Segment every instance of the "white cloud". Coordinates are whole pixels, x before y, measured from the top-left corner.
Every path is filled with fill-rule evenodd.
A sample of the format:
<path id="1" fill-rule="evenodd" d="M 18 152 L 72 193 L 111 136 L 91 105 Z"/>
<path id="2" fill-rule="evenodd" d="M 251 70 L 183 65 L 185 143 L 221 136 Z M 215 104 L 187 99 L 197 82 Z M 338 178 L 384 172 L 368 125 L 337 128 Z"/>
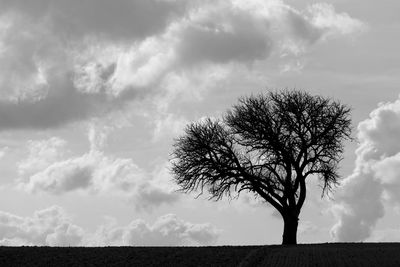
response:
<path id="1" fill-rule="evenodd" d="M 182 220 L 173 214 L 169 214 L 160 217 L 151 225 L 142 220 L 134 220 L 129 225 L 123 226 L 117 226 L 113 220 L 98 229 L 91 240 L 89 240 L 89 244 L 97 246 L 98 245 L 153 246 L 165 246 L 188 245 L 211 245 L 215 243 L 221 231 L 217 229 L 209 224 L 193 224 Z"/>
<path id="2" fill-rule="evenodd" d="M 352 34 L 366 30 L 366 25 L 360 21 L 352 18 L 346 13 L 336 13 L 334 6 L 330 4 L 324 3 L 317 3 L 310 6 L 308 10 L 312 16 L 312 20 L 311 21 L 314 26 L 325 31 L 324 35 L 329 36 L 341 34 Z"/>
<path id="3" fill-rule="evenodd" d="M 23 128 L 47 128 L 106 114 L 112 110 L 124 108 L 126 103 L 136 100 L 164 96 L 169 99 L 166 89 L 182 83 L 181 79 L 198 79 L 193 73 L 201 72 L 203 77 L 190 83 L 194 91 L 210 81 L 209 73 L 201 70 L 225 65 L 229 71 L 230 64 L 242 64 L 249 66 L 256 61 L 265 60 L 273 54 L 284 54 L 296 57 L 306 51 L 308 47 L 329 36 L 350 35 L 360 30 L 362 23 L 344 13 L 338 14 L 329 5 L 314 5 L 307 11 L 299 11 L 280 1 L 254 1 L 250 4 L 240 1 L 165 1 L 161 0 L 135 1 L 116 0 L 112 2 L 104 0 L 98 1 L 52 1 L 47 0 L 28 4 L 23 1 L 1 0 L 0 5 L 0 65 L 4 71 L 0 75 L 0 129 Z M 179 79 L 170 79 L 176 75 Z M 171 85 L 174 80 L 179 83 Z"/>
<path id="4" fill-rule="evenodd" d="M 400 146 L 398 140 L 398 136 L 400 136 L 400 100 L 390 103 L 384 103 L 370 113 L 370 117 L 359 124 L 358 129 L 359 146 L 356 152 L 356 166 L 353 174 L 346 178 L 336 194 L 336 203 L 333 209 L 334 213 L 338 219 L 338 223 L 332 228 L 332 234 L 335 239 L 341 241 L 358 241 L 367 239 L 371 234 L 378 220 L 384 216 L 385 212 L 385 205 L 399 205 L 398 189 L 400 188 L 400 178 L 398 170 L 400 169 Z"/>
<path id="5" fill-rule="evenodd" d="M 5 245 L 31 245 L 70 246 L 79 245 L 81 242 L 84 234 L 82 228 L 71 223 L 70 218 L 65 214 L 64 210 L 57 206 L 53 206 L 46 209 L 40 210 L 35 212 L 32 217 L 22 217 L 5 212 L 0 211 L 0 244 Z"/>
<path id="6" fill-rule="evenodd" d="M 61 207 L 53 206 L 48 208 L 34 212 L 33 217 L 22 217 L 6 212 L 0 211 L 0 245 L 11 246 L 32 245 L 45 246 L 120 246 L 124 245 L 145 246 L 210 245 L 215 243 L 218 238 L 221 231 L 208 223 L 202 224 L 195 224 L 181 220 L 176 215 L 170 214 L 159 217 L 153 224 L 149 224 L 142 220 L 134 220 L 126 226 L 117 226 L 115 219 L 109 218 L 109 222 L 99 226 L 95 232 L 86 231 L 78 225 L 73 224 L 71 219 Z"/>
<path id="7" fill-rule="evenodd" d="M 165 140 L 167 136 L 171 141 L 173 137 L 181 135 L 188 121 L 182 117 L 178 117 L 173 114 L 169 113 L 171 114 L 166 114 L 162 117 L 160 118 L 156 118 L 154 122 L 155 125 L 153 133 L 153 141 L 155 142 L 161 140 Z"/>
<path id="8" fill-rule="evenodd" d="M 27 144 L 29 152 L 29 156 L 25 159 L 17 164 L 18 166 L 18 173 L 22 176 L 30 175 L 46 167 L 60 159 L 62 156 L 61 154 L 64 149 L 66 145 L 66 141 L 57 137 L 53 137 L 47 140 L 30 140 Z"/>
<path id="9" fill-rule="evenodd" d="M 32 141 L 28 142 L 30 152 L 29 156 L 18 164 L 18 171 L 20 175 L 18 182 L 18 187 L 29 192 L 36 193 L 43 192 L 57 195 L 75 191 L 104 195 L 112 194 L 125 199 L 131 203 L 139 210 L 149 210 L 163 204 L 173 203 L 179 198 L 166 172 L 167 166 L 161 166 L 152 173 L 145 172 L 134 163 L 132 159 L 106 156 L 102 151 L 107 133 L 90 128 L 89 133 L 90 151 L 80 156 L 66 158 L 62 157 L 65 141 L 54 137 L 48 140 Z"/>
<path id="10" fill-rule="evenodd" d="M 23 185 L 26 190 L 33 192 L 43 191 L 55 194 L 72 191 L 78 189 L 85 189 L 90 186 L 94 164 L 98 162 L 97 155 L 86 154 L 81 157 L 69 159 L 54 163 L 48 166 L 44 169 L 30 176 L 28 182 Z"/>

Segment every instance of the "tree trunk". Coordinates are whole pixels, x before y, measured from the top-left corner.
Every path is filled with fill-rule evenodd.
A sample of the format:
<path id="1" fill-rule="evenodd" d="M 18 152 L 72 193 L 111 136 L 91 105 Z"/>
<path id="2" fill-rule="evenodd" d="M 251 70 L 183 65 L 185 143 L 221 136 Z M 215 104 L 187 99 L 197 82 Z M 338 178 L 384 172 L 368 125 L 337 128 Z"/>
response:
<path id="1" fill-rule="evenodd" d="M 297 234 L 298 222 L 298 218 L 293 216 L 285 216 L 284 219 L 284 225 L 283 238 L 282 245 L 293 245 L 297 244 Z"/>

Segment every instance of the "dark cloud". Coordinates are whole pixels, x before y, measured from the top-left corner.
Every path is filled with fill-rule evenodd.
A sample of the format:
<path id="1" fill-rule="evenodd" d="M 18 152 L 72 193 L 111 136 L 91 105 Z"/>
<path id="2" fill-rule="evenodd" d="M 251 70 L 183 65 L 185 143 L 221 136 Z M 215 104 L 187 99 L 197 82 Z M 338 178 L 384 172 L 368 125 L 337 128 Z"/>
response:
<path id="1" fill-rule="evenodd" d="M 44 97 L 38 100 L 6 101 L 4 100 L 0 101 L 0 129 L 36 128 L 37 129 L 54 127 L 68 123 L 72 121 L 85 119 L 96 114 L 107 111 L 108 104 L 106 95 L 97 94 L 93 95 L 87 94 L 83 94 L 77 91 L 69 75 L 66 75 L 58 80 L 54 76 L 50 82 L 52 87 Z"/>
<path id="2" fill-rule="evenodd" d="M 271 52 L 273 41 L 270 35 L 270 21 L 266 18 L 256 19 L 247 12 L 238 10 L 234 13 L 232 6 L 226 5 L 219 6 L 207 7 L 198 14 L 194 13 L 192 16 L 192 20 L 182 27 L 180 35 L 181 41 L 176 48 L 182 60 L 189 64 L 193 64 L 205 61 L 218 63 L 237 62 L 249 62 L 267 58 Z M 203 16 L 205 12 L 208 16 Z"/>
<path id="3" fill-rule="evenodd" d="M 349 34 L 359 31 L 362 23 L 344 14 L 337 14 L 330 5 L 319 5 L 301 13 L 280 1 L 255 1 L 251 3 L 236 1 L 193 1 L 189 5 L 187 1 L 148 0 L 118 0 L 56 1 L 44 0 L 31 2 L 0 0 L 0 67 L 4 70 L 0 75 L 0 130 L 31 128 L 49 128 L 106 114 L 111 111 L 123 108 L 125 104 L 135 100 L 150 99 L 163 95 L 169 97 L 162 86 L 171 75 L 185 76 L 187 72 L 197 72 L 207 64 L 214 66 L 236 63 L 248 66 L 258 60 L 265 60 L 272 55 L 290 54 L 295 57 L 309 47 L 327 36 Z M 210 77 L 202 77 L 203 84 Z"/>
<path id="4" fill-rule="evenodd" d="M 89 35 L 100 36 L 112 39 L 140 39 L 163 31 L 167 24 L 185 11 L 185 1 L 141 0 L 116 0 L 112 1 L 104 0 L 71 0 L 67 1 L 59 0 L 41 0 L 37 1 L 9 0 L 0 0 L 0 6 L 2 13 L 11 12 L 17 12 L 35 22 L 48 23 L 51 30 L 66 39 L 73 38 L 79 38 Z"/>

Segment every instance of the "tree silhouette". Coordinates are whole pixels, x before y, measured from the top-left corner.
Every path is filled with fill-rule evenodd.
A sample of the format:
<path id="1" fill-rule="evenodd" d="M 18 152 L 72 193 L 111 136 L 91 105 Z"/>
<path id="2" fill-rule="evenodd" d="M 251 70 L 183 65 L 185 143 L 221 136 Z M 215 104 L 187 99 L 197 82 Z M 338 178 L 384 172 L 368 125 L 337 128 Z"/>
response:
<path id="1" fill-rule="evenodd" d="M 342 160 L 343 141 L 351 138 L 351 129 L 350 108 L 334 100 L 296 90 L 283 90 L 239 99 L 239 102 L 220 119 L 207 119 L 188 125 L 184 135 L 175 140 L 172 156 L 172 173 L 182 192 L 200 191 L 201 195 L 205 188 L 210 195 L 210 199 L 220 200 L 224 195 L 231 197 L 234 192 L 236 197 L 243 191 L 248 191 L 263 199 L 274 207 L 282 216 L 284 224 L 282 244 L 296 244 L 299 215 L 306 197 L 306 178 L 317 175 L 322 185 L 322 196 L 330 191 L 338 182 L 338 163 Z"/>

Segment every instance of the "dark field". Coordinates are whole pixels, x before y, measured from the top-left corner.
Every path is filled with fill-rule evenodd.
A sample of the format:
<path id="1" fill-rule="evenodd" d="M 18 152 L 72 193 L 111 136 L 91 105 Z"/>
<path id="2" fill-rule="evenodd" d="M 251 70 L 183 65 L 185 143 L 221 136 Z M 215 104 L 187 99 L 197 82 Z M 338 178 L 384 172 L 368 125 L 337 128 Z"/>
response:
<path id="1" fill-rule="evenodd" d="M 329 244 L 321 244 L 290 246 L 233 246 L 211 247 L 121 247 L 87 248 L 75 247 L 65 248 L 43 247 L 0 247 L 0 266 L 289 266 L 352 266 L 400 266 L 400 243 L 333 243 Z"/>

